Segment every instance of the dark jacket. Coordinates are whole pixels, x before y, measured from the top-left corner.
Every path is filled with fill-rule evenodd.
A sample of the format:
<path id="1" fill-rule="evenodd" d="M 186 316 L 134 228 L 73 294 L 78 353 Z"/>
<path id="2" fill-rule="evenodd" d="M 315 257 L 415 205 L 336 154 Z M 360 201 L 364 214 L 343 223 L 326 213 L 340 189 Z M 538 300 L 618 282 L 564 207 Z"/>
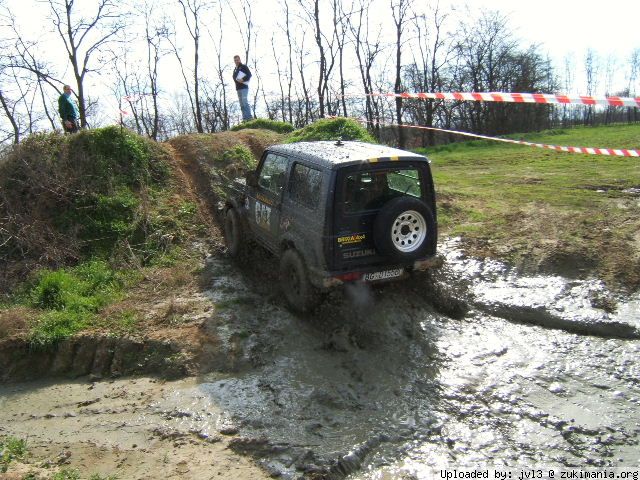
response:
<path id="1" fill-rule="evenodd" d="M 248 89 L 248 84 L 239 82 L 236 79 L 238 72 L 242 71 L 245 75 L 242 81 L 247 82 L 251 77 L 251 73 L 248 67 L 244 64 L 240 64 L 234 69 L 233 74 L 233 79 L 235 84 L 236 90 L 244 89 Z"/>
<path id="2" fill-rule="evenodd" d="M 58 99 L 59 114 L 63 122 L 68 120 L 75 123 L 77 120 L 79 115 L 78 110 L 75 104 L 71 98 L 63 94 Z"/>

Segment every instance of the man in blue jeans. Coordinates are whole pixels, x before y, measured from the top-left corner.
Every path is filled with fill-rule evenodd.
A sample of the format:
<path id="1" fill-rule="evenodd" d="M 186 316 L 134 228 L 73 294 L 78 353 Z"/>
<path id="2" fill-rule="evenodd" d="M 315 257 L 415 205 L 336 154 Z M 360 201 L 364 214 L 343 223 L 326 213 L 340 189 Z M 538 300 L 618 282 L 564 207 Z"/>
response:
<path id="1" fill-rule="evenodd" d="M 247 121 L 253 118 L 250 106 L 248 102 L 248 92 L 249 90 L 248 83 L 251 77 L 251 73 L 247 66 L 241 63 L 240 55 L 234 56 L 234 61 L 236 66 L 233 72 L 233 78 L 236 88 L 242 113 L 243 121 Z"/>

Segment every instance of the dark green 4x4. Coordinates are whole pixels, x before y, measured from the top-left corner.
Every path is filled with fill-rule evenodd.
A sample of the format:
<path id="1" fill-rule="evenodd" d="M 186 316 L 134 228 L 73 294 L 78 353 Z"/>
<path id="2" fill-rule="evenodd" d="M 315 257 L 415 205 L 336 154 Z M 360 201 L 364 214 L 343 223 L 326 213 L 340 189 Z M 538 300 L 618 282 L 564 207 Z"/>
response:
<path id="1" fill-rule="evenodd" d="M 306 311 L 314 306 L 321 291 L 347 282 L 376 282 L 403 279 L 415 271 L 427 269 L 435 263 L 437 233 L 435 193 L 429 162 L 424 156 L 384 146 L 357 142 L 328 142 L 324 141 L 272 146 L 266 149 L 255 172 L 248 173 L 245 179 L 238 179 L 229 187 L 225 210 L 225 237 L 229 254 L 234 257 L 243 256 L 250 241 L 256 241 L 280 259 L 280 279 L 283 292 L 289 305 L 298 311 Z"/>

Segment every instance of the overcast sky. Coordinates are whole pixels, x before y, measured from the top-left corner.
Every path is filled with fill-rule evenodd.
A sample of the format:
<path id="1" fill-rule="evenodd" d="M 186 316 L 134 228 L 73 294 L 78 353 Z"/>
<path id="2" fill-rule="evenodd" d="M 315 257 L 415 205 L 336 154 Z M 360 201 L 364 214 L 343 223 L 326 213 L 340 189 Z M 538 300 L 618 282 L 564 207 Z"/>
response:
<path id="1" fill-rule="evenodd" d="M 640 49 L 640 30 L 637 23 L 640 18 L 640 0 L 608 0 L 604 1 L 586 0 L 537 0 L 533 1 L 513 0 L 471 0 L 471 5 L 499 11 L 509 16 L 515 31 L 521 38 L 545 45 L 543 49 L 553 57 L 561 58 L 570 53 L 582 55 L 587 48 L 591 48 L 603 55 L 613 54 L 628 55 L 634 47 Z"/>
<path id="2" fill-rule="evenodd" d="M 637 21 L 640 17 L 640 0 L 611 0 L 596 3 L 592 0 L 539 0 L 533 1 L 511 0 L 467 0 L 471 10 L 459 7 L 463 2 L 456 0 L 440 0 L 441 12 L 448 12 L 453 25 L 485 10 L 499 11 L 508 18 L 511 30 L 524 46 L 533 43 L 541 45 L 540 52 L 551 57 L 559 73 L 564 67 L 564 59 L 568 56 L 573 59 L 576 80 L 583 74 L 584 56 L 588 48 L 594 49 L 602 59 L 612 54 L 621 62 L 627 62 L 633 48 L 640 48 L 640 30 L 637 26 Z M 249 61 L 249 65 L 255 64 L 255 59 L 259 60 L 261 76 L 266 83 L 272 82 L 275 90 L 276 73 L 270 39 L 272 33 L 278 29 L 276 23 L 280 18 L 281 2 L 274 0 L 256 0 L 252 5 L 256 27 L 260 40 L 258 47 L 264 49 Z M 47 18 L 48 2 L 40 0 L 3 0 L 17 18 L 23 32 L 27 30 L 34 39 L 41 36 L 53 27 Z M 243 51 L 231 14 L 224 14 L 227 25 L 224 29 L 223 59 L 228 58 L 229 69 L 233 67 L 232 56 Z M 384 24 L 389 30 L 388 44 L 393 42 L 392 30 L 393 24 L 389 7 L 390 0 L 378 0 L 382 8 L 373 9 L 378 14 L 369 21 Z M 47 57 L 52 59 L 57 56 L 63 64 L 65 60 L 59 39 L 54 38 L 45 45 L 51 45 L 51 50 L 46 52 Z M 174 15 L 177 29 L 184 28 L 182 16 L 175 0 L 167 0 L 167 13 Z M 171 82 L 179 89 L 182 85 L 182 79 L 176 66 L 165 61 L 164 71 L 174 78 Z M 201 70 L 212 76 L 212 53 L 210 49 L 203 54 Z M 106 76 L 95 76 L 87 81 L 93 92 L 107 89 L 103 83 Z M 109 110 L 117 113 L 117 102 L 106 94 L 100 94 L 104 102 L 110 104 Z M 78 0 L 75 5 L 84 7 L 95 5 L 95 0 Z M 60 74 L 71 83 L 72 77 L 69 70 Z M 415 5 L 428 5 L 430 0 L 418 0 Z M 216 31 L 215 25 L 205 25 L 209 30 Z M 187 34 L 183 31 L 184 43 L 188 44 Z M 572 93 L 582 93 L 577 86 Z M 165 85 L 165 90 L 168 94 L 171 89 Z M 210 1 L 214 7 L 218 2 Z M 306 45 L 311 46 L 310 37 Z"/>

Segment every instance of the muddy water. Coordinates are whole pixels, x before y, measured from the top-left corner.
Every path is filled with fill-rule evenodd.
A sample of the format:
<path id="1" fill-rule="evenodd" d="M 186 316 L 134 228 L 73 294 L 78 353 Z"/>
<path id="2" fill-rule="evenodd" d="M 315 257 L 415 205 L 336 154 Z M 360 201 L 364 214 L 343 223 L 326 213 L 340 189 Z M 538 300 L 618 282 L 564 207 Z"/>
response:
<path id="1" fill-rule="evenodd" d="M 464 285 L 456 291 L 472 308 L 464 318 L 455 320 L 435 311 L 420 290 L 431 286 L 425 278 L 410 287 L 398 285 L 331 296 L 313 318 L 299 318 L 288 313 L 278 295 L 270 287 L 275 279 L 268 261 L 261 271 L 244 272 L 222 259 L 210 259 L 212 277 L 210 296 L 218 311 L 203 327 L 220 339 L 221 349 L 235 359 L 225 371 L 215 371 L 202 377 L 160 384 L 144 379 L 96 383 L 89 391 L 87 384 L 17 385 L 0 390 L 0 433 L 19 434 L 37 430 L 54 441 L 57 435 L 83 437 L 97 444 L 145 445 L 151 436 L 190 436 L 203 441 L 224 434 L 233 450 L 254 457 L 267 472 L 285 478 L 311 477 L 368 479 L 429 478 L 430 469 L 457 466 L 640 466 L 640 342 L 637 338 L 638 299 L 615 296 L 596 283 L 576 283 L 554 277 L 522 279 L 500 265 L 466 259 L 452 248 L 447 251 L 449 268 L 438 281 Z M 77 405 L 95 395 L 99 391 L 99 407 Z M 52 397 L 59 399 L 57 410 L 49 412 L 43 405 Z M 93 409 L 90 415 L 77 414 L 80 408 Z"/>

